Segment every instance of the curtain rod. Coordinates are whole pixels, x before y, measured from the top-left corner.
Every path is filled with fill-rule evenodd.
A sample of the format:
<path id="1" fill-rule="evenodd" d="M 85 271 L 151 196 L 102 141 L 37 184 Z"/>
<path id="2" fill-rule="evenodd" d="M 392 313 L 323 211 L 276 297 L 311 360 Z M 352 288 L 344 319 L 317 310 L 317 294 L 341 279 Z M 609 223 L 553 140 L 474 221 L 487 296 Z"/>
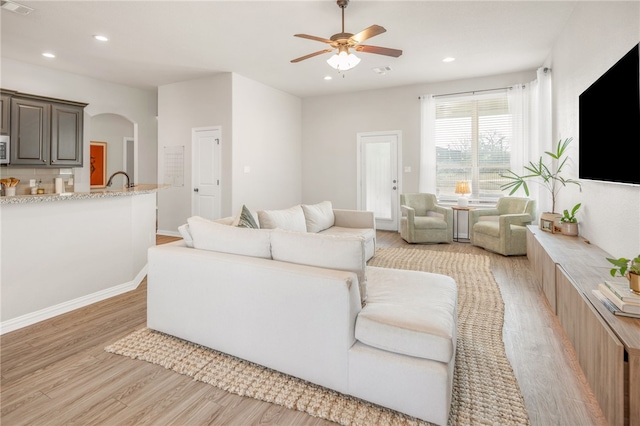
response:
<path id="1" fill-rule="evenodd" d="M 513 88 L 513 86 L 509 86 L 507 87 L 491 89 L 484 89 L 480 90 L 470 91 L 451 93 L 445 94 L 433 95 L 434 98 L 437 97 L 453 96 L 457 95 L 470 94 L 474 95 L 473 94 L 485 92 L 504 90 L 509 90 Z M 551 72 L 551 68 L 545 67 L 541 70 L 546 74 L 550 72 Z M 419 96 L 419 100 L 423 98 L 423 96 Z"/>
<path id="2" fill-rule="evenodd" d="M 470 91 L 459 92 L 433 95 L 434 98 L 440 97 L 453 96 L 466 94 L 470 94 L 472 95 L 478 93 L 506 90 L 512 89 L 511 85 L 508 87 L 490 89 L 486 89 Z M 419 100 L 423 98 L 423 96 L 419 96 Z"/>

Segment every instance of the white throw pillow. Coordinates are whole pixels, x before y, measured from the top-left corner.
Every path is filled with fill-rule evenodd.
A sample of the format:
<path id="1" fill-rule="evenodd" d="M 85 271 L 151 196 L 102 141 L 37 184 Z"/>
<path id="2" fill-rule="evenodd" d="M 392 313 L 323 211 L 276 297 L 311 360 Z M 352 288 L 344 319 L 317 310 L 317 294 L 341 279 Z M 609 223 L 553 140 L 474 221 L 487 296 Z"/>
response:
<path id="1" fill-rule="evenodd" d="M 184 242 L 188 248 L 189 247 L 193 248 L 194 246 L 192 237 L 189 230 L 189 226 L 188 224 L 184 224 L 180 226 L 179 225 L 178 230 L 184 241 Z"/>
<path id="2" fill-rule="evenodd" d="M 275 229 L 277 228 L 290 231 L 306 232 L 306 223 L 304 214 L 301 206 L 299 204 L 288 209 L 278 210 L 262 210 L 258 211 L 258 219 L 261 229 Z"/>
<path id="3" fill-rule="evenodd" d="M 317 233 L 333 226 L 335 221 L 335 218 L 331 201 L 325 201 L 320 203 L 312 205 L 301 205 L 304 213 L 306 224 L 306 228 L 307 232 Z"/>
<path id="4" fill-rule="evenodd" d="M 193 238 L 193 244 L 196 249 L 210 250 L 215 251 L 271 259 L 270 236 L 270 231 L 266 230 L 236 227 L 222 224 L 211 221 L 198 216 L 195 216 L 188 219 L 189 230 Z"/>
<path id="5" fill-rule="evenodd" d="M 281 261 L 338 270 L 351 271 L 357 273 L 361 300 L 364 304 L 367 297 L 366 280 L 366 266 L 364 244 L 364 238 L 360 236 L 340 236 L 309 233 L 289 232 L 278 229 L 271 232 L 271 243 L 272 259 Z"/>

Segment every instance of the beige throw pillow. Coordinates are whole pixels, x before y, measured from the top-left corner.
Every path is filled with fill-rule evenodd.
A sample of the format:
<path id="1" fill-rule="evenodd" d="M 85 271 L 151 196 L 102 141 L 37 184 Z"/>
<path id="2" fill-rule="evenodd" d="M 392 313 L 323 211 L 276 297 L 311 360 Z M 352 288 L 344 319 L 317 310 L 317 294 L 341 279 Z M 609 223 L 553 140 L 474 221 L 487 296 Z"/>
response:
<path id="1" fill-rule="evenodd" d="M 303 210 L 305 218 L 307 232 L 316 233 L 332 227 L 334 225 L 335 219 L 331 201 L 325 201 L 312 205 L 308 205 L 302 204 L 301 206 Z"/>
<path id="2" fill-rule="evenodd" d="M 290 231 L 306 232 L 306 225 L 304 213 L 300 205 L 296 205 L 288 209 L 278 210 L 262 210 L 258 211 L 258 219 L 261 229 L 275 229 L 277 228 Z"/>

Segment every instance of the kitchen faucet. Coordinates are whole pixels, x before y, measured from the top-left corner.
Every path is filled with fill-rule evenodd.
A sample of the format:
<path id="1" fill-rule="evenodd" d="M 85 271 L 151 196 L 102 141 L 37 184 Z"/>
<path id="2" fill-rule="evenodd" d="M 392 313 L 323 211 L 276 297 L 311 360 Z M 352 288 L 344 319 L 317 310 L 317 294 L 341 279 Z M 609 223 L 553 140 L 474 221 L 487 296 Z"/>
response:
<path id="1" fill-rule="evenodd" d="M 130 179 L 128 174 L 126 172 L 122 171 L 117 171 L 110 176 L 107 182 L 106 186 L 109 187 L 112 185 L 112 180 L 115 176 L 119 174 L 123 174 L 126 178 L 126 188 L 130 188 L 134 187 L 134 183 L 130 183 Z"/>

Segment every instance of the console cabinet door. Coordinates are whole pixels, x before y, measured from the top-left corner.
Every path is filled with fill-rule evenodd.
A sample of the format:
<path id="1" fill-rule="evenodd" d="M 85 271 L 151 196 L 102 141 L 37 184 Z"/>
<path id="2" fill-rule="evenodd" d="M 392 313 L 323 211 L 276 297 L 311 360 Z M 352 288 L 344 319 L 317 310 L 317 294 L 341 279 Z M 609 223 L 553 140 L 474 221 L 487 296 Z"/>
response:
<path id="1" fill-rule="evenodd" d="M 22 165 L 41 166 L 49 164 L 50 118 L 50 103 L 28 99 L 22 99 L 14 97 L 11 101 L 11 165 Z"/>
<path id="2" fill-rule="evenodd" d="M 83 144 L 83 108 L 73 106 L 57 104 L 52 104 L 51 109 L 51 165 L 58 167 L 82 166 Z"/>
<path id="3" fill-rule="evenodd" d="M 624 407 L 624 391 L 625 387 L 624 378 L 624 347 L 617 337 L 604 321 L 592 305 L 575 286 L 562 267 L 558 265 L 556 272 L 558 295 L 558 319 L 567 336 L 573 345 L 580 365 L 609 425 L 613 426 L 625 424 Z"/>

